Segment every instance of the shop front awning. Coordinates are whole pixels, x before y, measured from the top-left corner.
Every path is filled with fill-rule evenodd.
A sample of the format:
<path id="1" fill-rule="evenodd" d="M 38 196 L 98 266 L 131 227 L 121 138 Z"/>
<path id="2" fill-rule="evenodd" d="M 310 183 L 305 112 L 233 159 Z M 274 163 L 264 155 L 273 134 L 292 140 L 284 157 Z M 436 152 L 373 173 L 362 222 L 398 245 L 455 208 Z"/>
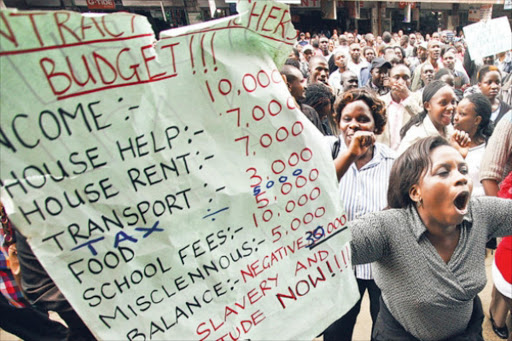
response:
<path id="1" fill-rule="evenodd" d="M 169 7 L 183 7 L 184 5 L 184 0 L 164 0 L 160 1 L 146 0 L 140 1 L 142 0 L 122 0 L 122 2 L 123 6 L 128 7 L 158 7 L 162 6 Z"/>
<path id="2" fill-rule="evenodd" d="M 488 4 L 503 5 L 505 0 L 437 0 L 433 1 L 429 0 L 418 0 L 414 2 L 407 2 L 396 0 L 377 0 L 375 1 L 388 2 L 397 2 L 402 4 L 425 3 L 444 3 L 457 4 L 455 3 L 464 4 L 469 4 L 473 5 L 484 4 Z"/>
<path id="3" fill-rule="evenodd" d="M 445 3 L 454 4 L 454 3 L 478 5 L 479 4 L 488 4 L 503 5 L 506 0 L 418 0 L 414 2 L 409 2 L 398 0 L 372 0 L 371 2 L 384 2 L 403 3 L 404 5 L 418 3 Z M 346 1 L 332 0 L 276 0 L 276 1 L 289 4 L 295 7 L 314 8 L 320 8 L 323 2 L 327 3 L 338 2 L 338 7 L 343 7 L 343 3 Z M 238 0 L 225 0 L 226 3 L 236 3 Z M 246 0 L 239 0 L 242 1 L 248 1 Z M 360 2 L 366 2 L 365 0 Z"/>

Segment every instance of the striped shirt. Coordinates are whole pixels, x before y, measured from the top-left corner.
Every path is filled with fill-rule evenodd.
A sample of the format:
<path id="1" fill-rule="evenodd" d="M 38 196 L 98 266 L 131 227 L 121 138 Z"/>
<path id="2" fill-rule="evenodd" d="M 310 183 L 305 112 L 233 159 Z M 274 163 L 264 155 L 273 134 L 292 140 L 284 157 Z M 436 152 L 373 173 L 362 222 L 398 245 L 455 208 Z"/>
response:
<path id="1" fill-rule="evenodd" d="M 392 165 L 395 159 L 394 152 L 388 147 L 380 143 L 376 143 L 374 149 L 374 155 L 372 159 L 358 170 L 354 162 L 341 179 L 339 189 L 340 197 L 349 221 L 360 217 L 367 213 L 379 211 L 383 209 L 387 206 L 387 193 L 390 173 Z M 371 264 L 356 265 L 356 278 L 368 280 L 373 279 L 372 269 Z M 347 150 L 345 144 L 341 142 L 340 151 Z"/>

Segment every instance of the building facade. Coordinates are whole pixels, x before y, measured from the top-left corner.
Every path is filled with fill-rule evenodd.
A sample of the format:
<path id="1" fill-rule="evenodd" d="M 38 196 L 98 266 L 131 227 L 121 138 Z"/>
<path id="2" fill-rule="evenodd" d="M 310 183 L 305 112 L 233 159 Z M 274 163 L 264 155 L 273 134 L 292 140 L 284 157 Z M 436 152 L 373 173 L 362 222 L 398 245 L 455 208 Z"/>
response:
<path id="1" fill-rule="evenodd" d="M 327 0 L 282 0 L 290 3 L 290 10 L 295 27 L 301 31 L 317 32 L 337 30 L 365 33 L 371 32 L 375 35 L 379 35 L 384 31 L 396 32 L 401 29 L 405 32 L 419 31 L 425 33 L 430 33 L 443 29 L 453 30 L 457 32 L 467 25 L 486 17 L 498 17 L 503 16 L 512 17 L 512 10 L 506 9 L 505 0 L 445 0 L 412 2 L 396 1 L 349 1 Z M 83 12 L 103 12 L 126 11 L 147 16 L 156 33 L 166 29 L 187 25 L 236 14 L 236 5 L 234 0 L 164 0 L 160 1 L 150 0 L 4 0 L 5 6 L 21 9 L 44 9 L 51 10 L 62 9 Z"/>

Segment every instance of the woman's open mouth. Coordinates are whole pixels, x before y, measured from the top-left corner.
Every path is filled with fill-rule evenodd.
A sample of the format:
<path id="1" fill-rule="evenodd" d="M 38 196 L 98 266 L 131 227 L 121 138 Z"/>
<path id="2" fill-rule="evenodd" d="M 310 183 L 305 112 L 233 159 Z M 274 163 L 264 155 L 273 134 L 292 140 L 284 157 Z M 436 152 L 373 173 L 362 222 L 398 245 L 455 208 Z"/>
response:
<path id="1" fill-rule="evenodd" d="M 465 215 L 468 211 L 467 206 L 469 201 L 470 195 L 471 194 L 467 191 L 463 191 L 457 195 L 454 201 L 454 204 L 457 210 L 460 214 Z"/>

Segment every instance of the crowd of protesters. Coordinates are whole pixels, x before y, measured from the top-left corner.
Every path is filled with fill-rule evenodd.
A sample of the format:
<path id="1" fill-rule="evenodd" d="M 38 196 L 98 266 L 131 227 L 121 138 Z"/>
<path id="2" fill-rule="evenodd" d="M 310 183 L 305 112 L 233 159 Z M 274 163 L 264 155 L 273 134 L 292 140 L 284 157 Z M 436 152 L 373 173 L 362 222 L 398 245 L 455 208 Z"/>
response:
<path id="1" fill-rule="evenodd" d="M 512 233 L 510 201 L 490 198 L 494 196 L 511 197 L 512 143 L 512 53 L 508 51 L 478 60 L 471 59 L 463 38 L 448 31 L 422 35 L 418 32 L 409 34 L 385 32 L 378 37 L 334 30 L 329 36 L 301 33 L 292 53 L 281 70 L 290 92 L 301 111 L 325 137 L 330 147 L 340 185 L 340 197 L 353 229 L 353 257 L 360 293 L 369 292 L 373 340 L 436 340 L 482 340 L 483 309 L 477 295 L 486 282 L 483 270 L 484 247 L 497 248 L 493 269 L 494 290 L 489 315 L 495 333 L 502 338 L 512 340 L 506 325 L 507 312 L 512 308 L 512 242 L 508 236 L 498 246 L 492 245 L 493 239 Z M 27 340 L 93 340 L 93 336 L 45 273 L 22 236 L 14 231 L 1 205 L 1 223 L 0 288 L 1 327 Z M 361 305 L 361 300 L 348 313 L 338 319 L 322 333 L 324 340 L 350 340 Z M 48 318 L 48 310 L 58 311 L 68 328 Z"/>
<path id="2" fill-rule="evenodd" d="M 480 284 L 466 280 L 451 267 L 451 262 L 465 263 L 465 272 L 477 277 L 483 274 L 469 258 L 457 259 L 456 242 L 450 250 L 448 233 L 436 235 L 437 230 L 425 221 L 443 208 L 428 206 L 416 190 L 428 175 L 427 166 L 413 169 L 418 183 L 409 182 L 404 194 L 413 201 L 396 201 L 397 191 L 404 190 L 398 180 L 393 181 L 393 164 L 408 162 L 395 178 L 407 177 L 407 167 L 412 167 L 421 153 L 421 146 L 429 145 L 427 164 L 436 164 L 433 155 L 440 142 L 432 139 L 447 141 L 464 157 L 461 183 L 473 182 L 472 200 L 498 195 L 500 189 L 503 196 L 509 198 L 504 179 L 512 177 L 512 50 L 479 59 L 471 58 L 463 37 L 446 30 L 424 35 L 418 32 L 409 34 L 384 32 L 381 36 L 334 31 L 326 36 L 301 33 L 282 71 L 292 95 L 308 118 L 329 141 L 339 180 L 340 199 L 350 221 L 354 219 L 352 248 L 358 251 L 354 256 L 354 263 L 366 263 L 358 259 L 361 246 L 367 250 L 360 259 L 375 262 L 354 266 L 361 295 L 368 289 L 372 322 L 372 339 L 435 340 L 481 340 L 484 313 L 473 289 Z M 432 273 L 415 269 L 414 276 L 423 280 L 430 278 L 437 288 L 424 285 L 430 300 L 426 306 L 421 306 L 422 298 L 402 293 L 408 291 L 405 261 L 393 267 L 390 260 L 380 253 L 387 226 L 385 222 L 354 220 L 389 208 L 404 208 L 413 206 L 426 228 L 425 235 L 438 254 L 417 257 L 423 250 L 409 250 L 419 261 L 436 263 L 440 255 L 444 262 Z M 512 247 L 508 237 L 498 247 L 493 267 L 494 290 L 488 315 L 494 331 L 500 338 L 512 340 L 506 325 L 507 312 L 512 309 Z M 324 340 L 350 340 L 361 305 L 361 300 L 353 308 L 323 332 Z M 464 223 L 460 223 L 452 236 L 460 244 L 463 240 Z M 496 241 L 491 232 L 484 236 L 486 248 L 496 249 Z M 469 199 L 464 196 L 455 199 L 455 210 L 461 211 Z M 407 244 L 406 231 L 395 230 L 402 244 Z M 391 226 L 404 221 L 387 217 Z M 506 231 L 512 231 L 509 209 Z M 400 292 L 412 302 L 392 296 Z M 462 301 L 467 304 L 466 308 L 453 308 Z M 444 198 L 438 196 L 433 202 L 443 203 Z M 382 230 L 376 236 L 371 227 Z M 405 259 L 412 255 L 396 253 Z M 410 291 L 424 284 L 415 283 Z M 435 293 L 446 298 L 430 297 Z M 369 229 L 359 232 L 362 225 Z"/>

